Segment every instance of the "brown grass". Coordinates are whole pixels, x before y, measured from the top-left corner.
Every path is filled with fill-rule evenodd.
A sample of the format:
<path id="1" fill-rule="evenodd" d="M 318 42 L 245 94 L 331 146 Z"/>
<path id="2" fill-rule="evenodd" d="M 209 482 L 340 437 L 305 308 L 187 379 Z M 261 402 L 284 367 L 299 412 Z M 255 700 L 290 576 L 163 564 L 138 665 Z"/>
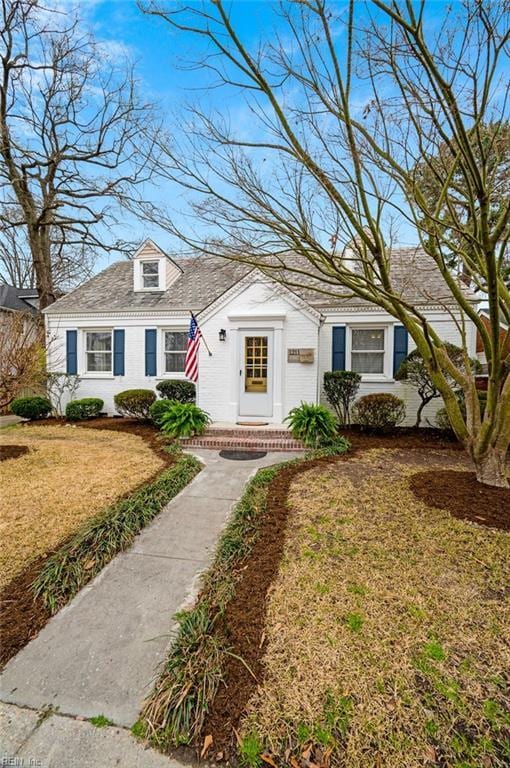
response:
<path id="1" fill-rule="evenodd" d="M 163 468 L 164 463 L 140 437 L 125 433 L 69 426 L 20 426 L 2 431 L 1 440 L 3 445 L 23 445 L 30 449 L 24 456 L 0 462 L 0 536 L 3 544 L 0 554 L 0 585 L 4 585 L 28 566 L 31 561 L 50 550 L 69 535 L 86 519 L 146 481 Z"/>
<path id="2" fill-rule="evenodd" d="M 503 744 L 510 732 L 508 681 L 504 679 L 510 667 L 509 607 L 510 535 L 452 518 L 446 511 L 428 507 L 414 496 L 409 486 L 409 476 L 426 468 L 466 469 L 462 458 L 453 452 L 411 451 L 405 454 L 381 448 L 300 476 L 294 483 L 288 500 L 291 507 L 283 563 L 269 598 L 265 681 L 251 702 L 242 730 L 246 743 L 263 744 L 284 765 L 303 766 L 312 762 L 352 768 L 416 768 L 429 765 L 471 768 L 505 766 L 510 757 Z"/>

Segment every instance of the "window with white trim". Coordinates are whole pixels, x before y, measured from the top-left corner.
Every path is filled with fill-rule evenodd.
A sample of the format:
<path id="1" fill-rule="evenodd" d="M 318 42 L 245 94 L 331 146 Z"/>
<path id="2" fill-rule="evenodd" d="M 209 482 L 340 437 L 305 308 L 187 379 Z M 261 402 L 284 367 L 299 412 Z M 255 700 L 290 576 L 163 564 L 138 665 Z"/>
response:
<path id="1" fill-rule="evenodd" d="M 159 260 L 152 260 L 150 261 L 141 261 L 141 269 L 142 287 L 146 289 L 159 288 Z"/>
<path id="2" fill-rule="evenodd" d="M 88 331 L 85 333 L 86 373 L 112 373 L 112 350 L 113 348 L 111 331 Z"/>
<path id="3" fill-rule="evenodd" d="M 385 329 L 382 327 L 378 328 L 351 328 L 351 370 L 358 373 L 368 375 L 372 374 L 379 375 L 384 374 L 385 366 Z"/>
<path id="4" fill-rule="evenodd" d="M 164 332 L 164 373 L 184 373 L 188 334 L 186 331 L 175 331 L 172 330 Z"/>

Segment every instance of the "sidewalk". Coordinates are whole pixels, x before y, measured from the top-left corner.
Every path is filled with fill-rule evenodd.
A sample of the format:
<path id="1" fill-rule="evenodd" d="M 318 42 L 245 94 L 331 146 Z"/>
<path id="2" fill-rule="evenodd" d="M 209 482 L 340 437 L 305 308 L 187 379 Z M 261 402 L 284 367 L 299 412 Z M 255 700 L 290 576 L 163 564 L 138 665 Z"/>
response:
<path id="1" fill-rule="evenodd" d="M 204 469 L 137 538 L 129 550 L 116 556 L 106 568 L 45 626 L 38 636 L 8 663 L 0 679 L 0 700 L 35 710 L 51 707 L 60 714 L 88 718 L 102 714 L 118 726 L 130 727 L 137 719 L 144 699 L 150 690 L 175 628 L 172 616 L 198 588 L 198 577 L 210 561 L 217 540 L 233 504 L 256 469 L 297 456 L 276 453 L 259 460 L 241 461 L 223 460 L 215 451 L 197 450 L 196 454 L 206 463 Z M 29 735 L 15 754 L 30 756 L 29 752 L 37 746 L 35 757 L 43 768 L 83 765 L 84 761 L 74 761 L 74 731 L 78 722 L 80 735 L 110 732 L 115 729 L 106 728 L 100 731 L 89 724 L 60 717 L 52 717 Z M 114 742 L 120 750 L 125 748 L 125 737 L 136 749 L 140 747 L 123 730 Z M 67 743 L 68 758 L 53 757 L 62 746 L 60 739 Z M 129 761 L 119 752 L 121 764 L 137 766 L 135 754 Z M 118 764 L 108 761 L 87 763 L 105 767 Z M 143 762 L 147 768 L 160 763 Z"/>

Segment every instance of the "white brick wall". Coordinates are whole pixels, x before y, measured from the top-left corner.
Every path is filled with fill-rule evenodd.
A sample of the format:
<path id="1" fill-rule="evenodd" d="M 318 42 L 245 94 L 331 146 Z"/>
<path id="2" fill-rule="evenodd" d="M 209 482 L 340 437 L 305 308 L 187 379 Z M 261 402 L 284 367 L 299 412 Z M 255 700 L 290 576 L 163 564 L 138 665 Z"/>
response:
<path id="1" fill-rule="evenodd" d="M 388 324 L 392 328 L 394 324 L 399 324 L 392 316 L 377 309 L 371 312 L 352 312 L 329 316 L 321 330 L 320 351 L 320 366 L 319 373 L 321 389 L 321 402 L 327 405 L 322 386 L 324 372 L 331 370 L 332 360 L 332 326 L 343 325 L 347 326 L 347 345 L 349 325 L 362 323 L 380 325 Z M 409 425 L 414 423 L 420 399 L 415 389 L 404 382 L 398 382 L 390 378 L 383 381 L 363 380 L 357 396 L 379 392 L 388 392 L 402 398 L 406 405 L 406 418 L 404 424 Z M 446 312 L 432 310 L 424 314 L 442 339 L 459 345 L 461 338 L 460 333 L 454 321 Z M 436 411 L 443 406 L 442 398 L 434 399 L 423 411 L 423 423 L 429 422 L 434 425 Z M 474 325 L 470 323 L 468 327 L 468 345 L 472 355 L 475 356 L 476 334 Z M 392 335 L 391 331 L 388 337 L 390 345 L 388 352 L 391 368 L 393 361 Z M 409 352 L 415 347 L 413 340 L 409 336 Z"/>
<path id="2" fill-rule="evenodd" d="M 200 328 L 213 354 L 210 358 L 202 343 L 199 358 L 200 378 L 198 388 L 198 402 L 217 421 L 236 422 L 238 418 L 240 365 L 238 335 L 242 329 L 274 329 L 274 408 L 272 422 L 280 423 L 291 409 L 302 401 L 315 402 L 326 370 L 330 370 L 332 357 L 332 326 L 365 323 L 395 325 L 395 319 L 377 309 L 370 312 L 352 312 L 328 316 L 319 333 L 318 318 L 306 311 L 285 295 L 274 291 L 265 283 L 261 281 L 249 285 L 205 316 Z M 101 397 L 109 414 L 115 414 L 113 396 L 124 389 L 139 388 L 155 389 L 157 382 L 163 379 L 163 362 L 162 333 L 164 329 L 187 330 L 189 323 L 188 315 L 125 313 L 110 317 L 76 316 L 46 316 L 49 345 L 48 359 L 51 371 L 65 370 L 65 347 L 66 329 L 78 329 L 78 373 L 82 378 L 77 397 Z M 84 330 L 125 328 L 125 376 L 90 374 L 84 373 Z M 414 390 L 406 384 L 393 381 L 391 377 L 384 381 L 363 381 L 359 395 L 371 392 L 391 392 L 403 398 L 407 405 L 407 423 L 413 422 L 419 400 Z M 145 377 L 145 328 L 158 328 L 158 371 L 155 377 Z M 454 322 L 445 312 L 429 311 L 428 316 L 441 338 L 458 344 L 459 334 Z M 287 363 L 287 349 L 308 346 L 316 351 L 314 364 Z M 430 404 L 424 415 L 432 421 L 442 402 L 439 398 Z M 475 350 L 475 327 L 469 326 L 469 343 L 472 354 Z M 219 342 L 219 331 L 223 327 L 227 332 L 226 342 Z M 392 341 L 393 335 L 390 331 L 388 355 L 393 359 Z M 168 374 L 165 378 L 178 378 L 177 374 Z M 322 392 L 320 399 L 325 402 Z"/>

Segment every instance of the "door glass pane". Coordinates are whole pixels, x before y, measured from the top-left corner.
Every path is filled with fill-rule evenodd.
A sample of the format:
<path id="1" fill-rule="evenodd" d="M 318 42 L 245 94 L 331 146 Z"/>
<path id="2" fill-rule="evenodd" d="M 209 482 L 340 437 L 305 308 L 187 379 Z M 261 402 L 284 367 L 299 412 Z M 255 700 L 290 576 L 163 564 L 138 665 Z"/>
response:
<path id="1" fill-rule="evenodd" d="M 245 338 L 245 392 L 267 392 L 268 347 L 268 336 L 253 336 Z"/>

